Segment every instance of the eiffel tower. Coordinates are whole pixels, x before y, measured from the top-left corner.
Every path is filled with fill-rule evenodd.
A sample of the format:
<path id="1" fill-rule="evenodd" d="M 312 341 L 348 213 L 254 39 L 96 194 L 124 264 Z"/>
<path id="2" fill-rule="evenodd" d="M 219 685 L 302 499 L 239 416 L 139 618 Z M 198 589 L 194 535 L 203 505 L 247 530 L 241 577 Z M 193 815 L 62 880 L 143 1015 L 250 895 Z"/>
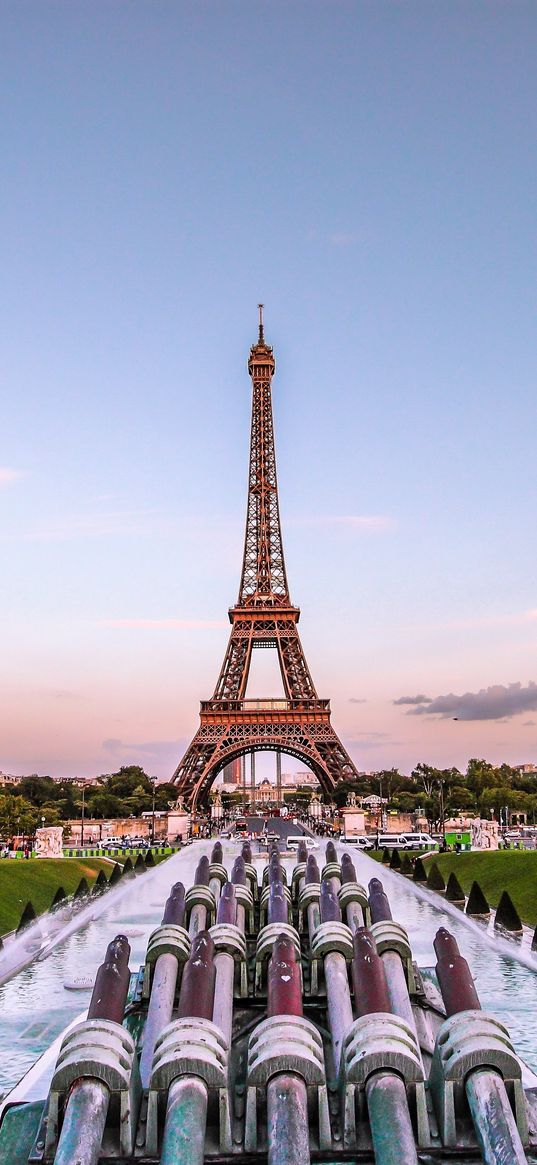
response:
<path id="1" fill-rule="evenodd" d="M 243 566 L 237 604 L 228 611 L 232 629 L 220 674 L 211 700 L 201 701 L 200 726 L 172 778 L 190 810 L 207 803 L 209 790 L 219 771 L 229 762 L 243 754 L 269 750 L 286 753 L 306 763 L 313 770 L 325 794 L 331 796 L 339 780 L 358 777 L 354 765 L 330 723 L 330 701 L 318 697 L 301 644 L 297 627 L 301 611 L 291 603 L 285 567 L 279 510 L 272 408 L 271 383 L 275 368 L 273 349 L 264 342 L 263 305 L 259 305 L 259 335 L 249 354 L 248 369 L 253 386 L 248 498 Z M 285 699 L 245 699 L 253 649 L 277 649 Z"/>

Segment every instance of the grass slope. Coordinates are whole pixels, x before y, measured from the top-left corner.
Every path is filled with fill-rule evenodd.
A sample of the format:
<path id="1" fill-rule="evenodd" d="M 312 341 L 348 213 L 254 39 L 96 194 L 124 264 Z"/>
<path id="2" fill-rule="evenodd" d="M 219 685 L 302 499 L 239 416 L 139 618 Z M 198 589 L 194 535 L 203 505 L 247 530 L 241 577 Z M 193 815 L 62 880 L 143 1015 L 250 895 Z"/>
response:
<path id="1" fill-rule="evenodd" d="M 60 859 L 6 860 L 0 861 L 0 935 L 17 928 L 23 908 L 30 899 L 38 915 L 49 909 L 56 890 L 61 884 L 68 895 L 73 893 L 82 877 L 86 878 L 89 885 L 93 884 L 99 871 L 103 868 L 108 878 L 112 868 L 111 863 L 98 858 L 70 859 Z"/>
<path id="2" fill-rule="evenodd" d="M 507 890 L 523 921 L 533 927 L 537 924 L 537 851 L 498 851 L 494 852 L 475 852 L 463 853 L 458 856 L 452 853 L 435 855 L 435 860 L 446 882 L 450 872 L 454 871 L 467 896 L 474 879 L 478 882 L 491 905 L 496 908 L 503 890 Z"/>

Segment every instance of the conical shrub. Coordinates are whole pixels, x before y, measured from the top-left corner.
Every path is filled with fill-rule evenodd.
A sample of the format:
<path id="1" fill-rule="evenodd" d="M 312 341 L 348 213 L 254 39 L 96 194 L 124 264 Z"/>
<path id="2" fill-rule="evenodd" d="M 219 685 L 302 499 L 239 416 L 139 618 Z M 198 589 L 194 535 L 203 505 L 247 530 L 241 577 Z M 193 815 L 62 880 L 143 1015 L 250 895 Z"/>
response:
<path id="1" fill-rule="evenodd" d="M 154 867 L 156 865 L 153 853 L 151 849 L 146 851 L 145 860 L 146 867 Z"/>
<path id="2" fill-rule="evenodd" d="M 389 866 L 393 870 L 399 871 L 401 867 L 401 858 L 398 849 L 394 848 L 391 854 Z"/>
<path id="3" fill-rule="evenodd" d="M 429 869 L 427 880 L 427 887 L 437 892 L 444 893 L 446 889 L 446 884 L 436 862 L 433 862 Z"/>
<path id="4" fill-rule="evenodd" d="M 50 907 L 50 911 L 54 911 L 66 905 L 67 899 L 67 895 L 63 886 L 59 886 L 55 893 Z"/>
<path id="5" fill-rule="evenodd" d="M 454 872 L 451 872 L 448 879 L 446 890 L 446 900 L 455 905 L 464 907 L 465 901 L 465 894 Z"/>
<path id="6" fill-rule="evenodd" d="M 486 898 L 482 890 L 477 881 L 473 881 L 466 906 L 466 912 L 469 916 L 486 918 L 490 917 L 490 907 Z"/>
<path id="7" fill-rule="evenodd" d="M 383 850 L 382 859 L 382 864 L 389 865 L 391 860 L 391 852 L 389 848 L 385 847 Z"/>
<path id="8" fill-rule="evenodd" d="M 28 901 L 23 910 L 21 916 L 16 933 L 18 934 L 27 928 L 30 924 L 36 920 L 37 916 L 35 909 L 31 901 Z"/>
<path id="9" fill-rule="evenodd" d="M 428 875 L 423 862 L 419 856 L 414 863 L 413 878 L 414 882 L 427 882 Z"/>
<path id="10" fill-rule="evenodd" d="M 408 853 L 404 851 L 401 860 L 401 864 L 400 871 L 404 876 L 411 877 L 413 876 L 413 867 L 412 862 Z"/>
<path id="11" fill-rule="evenodd" d="M 523 928 L 521 919 L 508 892 L 504 890 L 502 894 L 495 914 L 494 927 L 508 932 L 513 935 L 517 935 L 521 936 L 523 933 Z"/>
<path id="12" fill-rule="evenodd" d="M 532 951 L 533 951 L 537 950 L 537 927 L 536 927 L 533 935 L 531 947 Z"/>
<path id="13" fill-rule="evenodd" d="M 134 866 L 135 873 L 138 874 L 146 872 L 146 864 L 143 856 L 140 852 L 136 859 Z"/>
<path id="14" fill-rule="evenodd" d="M 132 858 L 128 857 L 123 865 L 123 875 L 129 877 L 135 877 L 134 867 L 131 859 Z"/>
<path id="15" fill-rule="evenodd" d="M 80 880 L 78 885 L 74 892 L 73 896 L 73 900 L 77 901 L 85 897 L 89 894 L 89 886 L 87 881 L 85 877 L 82 877 Z"/>
<path id="16" fill-rule="evenodd" d="M 103 870 L 100 870 L 92 886 L 91 891 L 92 895 L 97 896 L 104 892 L 108 886 L 108 882 L 105 874 Z"/>
<path id="17" fill-rule="evenodd" d="M 117 884 L 121 879 L 123 874 L 123 870 L 121 865 L 116 862 L 113 866 L 108 883 L 109 886 L 111 887 Z"/>

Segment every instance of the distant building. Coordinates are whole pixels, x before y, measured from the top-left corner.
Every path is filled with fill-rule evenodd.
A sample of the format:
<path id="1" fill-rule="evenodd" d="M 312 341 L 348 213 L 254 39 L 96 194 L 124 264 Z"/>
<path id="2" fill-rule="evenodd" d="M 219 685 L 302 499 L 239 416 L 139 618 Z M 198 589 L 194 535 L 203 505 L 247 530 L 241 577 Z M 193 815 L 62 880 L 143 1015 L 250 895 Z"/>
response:
<path id="1" fill-rule="evenodd" d="M 514 767 L 516 772 L 517 772 L 521 775 L 537 775 L 537 764 L 531 763 L 525 763 Z"/>

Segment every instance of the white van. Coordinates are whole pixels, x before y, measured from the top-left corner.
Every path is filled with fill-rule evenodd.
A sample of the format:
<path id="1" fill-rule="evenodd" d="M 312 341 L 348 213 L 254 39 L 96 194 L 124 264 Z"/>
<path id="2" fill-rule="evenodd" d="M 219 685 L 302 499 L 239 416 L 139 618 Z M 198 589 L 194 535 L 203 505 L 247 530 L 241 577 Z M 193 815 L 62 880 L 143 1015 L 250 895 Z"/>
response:
<path id="1" fill-rule="evenodd" d="M 380 834 L 378 840 L 378 849 L 402 849 L 409 848 L 407 844 L 405 835 L 399 834 Z"/>
<path id="2" fill-rule="evenodd" d="M 341 844 L 363 850 L 373 849 L 375 846 L 375 840 L 372 838 L 365 835 L 346 836 L 342 835 L 339 839 Z"/>
<path id="3" fill-rule="evenodd" d="M 437 844 L 430 834 L 424 833 L 408 833 L 403 835 L 406 841 L 406 845 L 405 848 L 413 850 L 428 850 L 437 848 Z"/>
<path id="4" fill-rule="evenodd" d="M 289 835 L 286 840 L 286 848 L 297 850 L 300 842 L 305 842 L 308 850 L 317 849 L 319 848 L 319 844 L 313 837 L 306 835 L 302 836 L 294 835 Z"/>

